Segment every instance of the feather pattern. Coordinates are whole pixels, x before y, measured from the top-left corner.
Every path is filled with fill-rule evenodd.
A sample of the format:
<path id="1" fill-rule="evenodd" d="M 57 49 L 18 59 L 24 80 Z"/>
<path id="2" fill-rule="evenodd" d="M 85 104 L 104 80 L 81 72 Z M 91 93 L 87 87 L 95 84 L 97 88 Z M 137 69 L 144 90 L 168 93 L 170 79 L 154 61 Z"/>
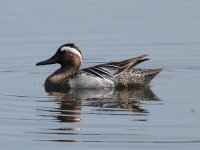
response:
<path id="1" fill-rule="evenodd" d="M 82 56 L 81 52 L 77 46 L 72 43 L 68 43 L 63 45 L 59 47 L 56 53 L 50 58 L 46 60 L 37 63 L 36 65 L 43 65 L 59 63 L 61 66 L 59 69 L 50 75 L 45 81 L 45 90 L 49 92 L 56 91 L 67 91 L 71 88 L 99 88 L 128 87 L 138 85 L 136 84 L 143 85 L 148 84 L 163 68 L 155 69 L 136 69 L 135 66 L 150 59 L 146 58 L 147 55 L 142 55 L 135 57 L 122 61 L 106 63 L 87 68 L 80 69 L 82 62 Z"/>
<path id="2" fill-rule="evenodd" d="M 147 56 L 148 55 L 143 55 L 136 57 L 122 61 L 118 62 L 112 62 L 99 65 L 98 65 L 91 67 L 82 69 L 81 71 L 84 72 L 88 73 L 88 74 L 102 78 L 115 77 L 127 70 L 137 65 L 142 62 L 143 62 L 150 59 L 146 58 L 143 58 Z"/>

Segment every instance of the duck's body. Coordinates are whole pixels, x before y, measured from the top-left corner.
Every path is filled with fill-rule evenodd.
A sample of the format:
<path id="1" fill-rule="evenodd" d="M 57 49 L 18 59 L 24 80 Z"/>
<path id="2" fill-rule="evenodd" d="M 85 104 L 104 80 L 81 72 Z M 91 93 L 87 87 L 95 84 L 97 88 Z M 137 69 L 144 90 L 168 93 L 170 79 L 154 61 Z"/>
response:
<path id="1" fill-rule="evenodd" d="M 107 63 L 91 67 L 82 69 L 80 68 L 82 61 L 82 56 L 80 50 L 75 45 L 70 43 L 71 44 L 66 44 L 61 46 L 57 51 L 55 55 L 49 59 L 38 63 L 35 65 L 43 65 L 57 63 L 61 64 L 61 67 L 48 77 L 45 82 L 45 90 L 49 92 L 52 91 L 65 91 L 71 88 L 104 88 L 123 87 L 127 87 L 137 85 L 145 85 L 149 83 L 162 69 L 138 69 L 132 68 L 136 65 L 149 59 L 145 58 L 147 55 L 143 55 L 119 62 L 115 62 Z"/>

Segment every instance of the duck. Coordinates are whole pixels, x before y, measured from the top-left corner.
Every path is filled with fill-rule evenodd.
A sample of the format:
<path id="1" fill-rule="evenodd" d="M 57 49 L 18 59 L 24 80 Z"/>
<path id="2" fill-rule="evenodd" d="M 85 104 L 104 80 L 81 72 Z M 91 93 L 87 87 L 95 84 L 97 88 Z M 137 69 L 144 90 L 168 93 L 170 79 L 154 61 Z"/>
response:
<path id="1" fill-rule="evenodd" d="M 152 69 L 147 69 L 135 68 L 135 66 L 150 59 L 146 58 L 147 54 L 142 55 L 135 57 L 130 58 L 122 61 L 118 61 L 105 63 L 85 68 L 81 67 L 83 60 L 82 54 L 80 49 L 73 43 L 66 43 L 68 44 L 61 45 L 53 56 L 46 60 L 36 63 L 36 66 L 52 64 L 58 63 L 61 67 L 54 72 L 49 76 L 47 78 L 44 83 L 45 90 L 46 92 L 59 91 L 68 91 L 72 88 L 96 89 L 107 88 L 125 88 L 134 87 L 139 85 L 143 86 L 148 85 L 153 78 L 160 72 L 161 72 L 162 68 Z"/>

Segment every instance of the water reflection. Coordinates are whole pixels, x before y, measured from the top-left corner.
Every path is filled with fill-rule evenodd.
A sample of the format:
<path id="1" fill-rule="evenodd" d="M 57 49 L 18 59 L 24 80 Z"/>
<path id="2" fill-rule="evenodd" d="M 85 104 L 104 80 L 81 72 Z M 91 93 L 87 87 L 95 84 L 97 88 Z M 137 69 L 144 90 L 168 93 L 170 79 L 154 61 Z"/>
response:
<path id="1" fill-rule="evenodd" d="M 57 120 L 59 120 L 61 122 L 80 122 L 81 118 L 80 118 L 81 102 L 79 101 L 71 101 L 63 102 L 63 100 L 60 104 L 60 115 L 57 116 Z M 63 97 L 64 99 L 66 98 L 64 97 Z"/>
<path id="2" fill-rule="evenodd" d="M 54 125 L 37 132 L 37 134 L 42 134 L 55 135 L 60 137 L 53 137 L 53 139 L 45 139 L 45 141 L 76 142 L 87 141 L 88 137 L 92 142 L 93 138 L 101 138 L 105 136 L 122 136 L 122 133 L 108 133 L 103 130 L 108 127 L 106 125 L 112 124 L 112 120 L 117 122 L 120 120 L 114 118 L 114 116 L 123 117 L 121 118 L 127 117 L 128 119 L 125 124 L 130 125 L 130 121 L 147 121 L 148 110 L 142 108 L 145 102 L 155 101 L 159 101 L 159 99 L 153 92 L 149 86 L 144 87 L 138 87 L 134 89 L 129 90 L 125 89 L 121 90 L 107 89 L 106 90 L 102 89 L 91 90 L 71 89 L 68 93 L 56 92 L 49 93 L 52 99 L 48 102 L 54 103 L 52 107 L 45 107 L 41 106 L 38 110 L 41 117 L 45 117 L 56 123 L 56 127 L 54 123 Z M 95 126 L 91 128 L 97 132 L 94 132 L 89 129 L 89 133 L 87 130 L 91 124 L 91 120 L 90 123 L 85 122 L 81 124 L 82 120 L 81 115 L 89 116 L 92 115 L 91 119 L 95 119 L 99 120 L 107 118 L 105 117 L 112 119 L 107 122 L 104 122 L 104 128 L 100 129 Z M 123 136 L 132 136 L 132 134 L 139 134 L 137 133 L 123 133 Z M 82 131 L 84 127 L 84 132 Z M 57 124 L 60 122 L 61 124 Z"/>
<path id="3" fill-rule="evenodd" d="M 136 113 L 146 114 L 149 111 L 142 108 L 142 102 L 147 101 L 159 101 L 159 99 L 153 92 L 150 87 L 151 86 L 145 86 L 143 87 L 138 87 L 134 89 L 125 89 L 121 90 L 107 89 L 92 89 L 88 90 L 84 89 L 73 89 L 68 92 L 69 93 L 53 92 L 48 94 L 55 96 L 55 97 L 54 101 L 58 104 L 58 108 L 53 108 L 53 110 L 51 110 L 47 109 L 46 111 L 52 112 L 56 112 L 52 117 L 56 118 L 58 122 L 80 122 L 81 120 L 81 108 L 85 106 L 90 107 L 94 107 L 96 108 L 94 114 L 99 112 L 97 111 L 119 111 L 121 110 Z"/>
<path id="4" fill-rule="evenodd" d="M 43 112 L 45 111 L 49 113 L 49 115 L 42 115 L 40 116 L 47 117 L 52 117 L 54 121 L 55 120 L 56 120 L 60 122 L 80 122 L 81 120 L 80 115 L 81 117 L 81 100 L 77 97 L 75 97 L 71 95 L 68 93 L 64 93 L 54 92 L 49 94 L 55 96 L 52 102 L 57 104 L 57 106 L 56 107 L 48 108 L 45 107 L 38 109 Z"/>
<path id="5" fill-rule="evenodd" d="M 60 122 L 80 122 L 81 120 L 81 108 L 85 106 L 89 107 L 93 107 L 97 108 L 94 113 L 98 114 L 98 111 L 105 111 L 109 112 L 114 111 L 119 111 L 121 110 L 129 112 L 145 114 L 148 113 L 148 110 L 142 108 L 142 102 L 147 101 L 159 101 L 159 99 L 153 92 L 150 87 L 151 86 L 146 86 L 142 87 L 138 87 L 134 89 L 125 89 L 121 90 L 109 89 L 92 89 L 88 90 L 84 89 L 73 89 L 66 93 L 60 92 L 54 92 L 48 93 L 52 96 L 55 96 L 52 101 L 57 103 L 57 107 L 53 108 L 47 108 L 45 107 L 38 110 L 45 112 L 43 111 L 49 112 L 49 114 L 47 115 L 42 115 L 40 116 L 47 117 L 52 117 L 55 121 L 55 119 Z"/>
<path id="6" fill-rule="evenodd" d="M 85 99 L 84 104 L 84 105 L 89 106 L 104 108 L 117 108 L 124 109 L 127 111 L 143 113 L 147 113 L 148 111 L 144 109 L 141 108 L 141 102 L 144 101 L 158 101 L 159 99 L 152 91 L 149 86 L 146 86 L 142 87 L 138 87 L 134 89 L 126 89 L 118 90 L 106 91 L 100 95 L 98 96 L 100 97 L 94 96 L 96 95 L 100 92 L 98 91 L 92 91 L 90 95 L 92 96 L 90 97 Z M 81 96 L 85 94 L 81 93 L 82 94 Z"/>

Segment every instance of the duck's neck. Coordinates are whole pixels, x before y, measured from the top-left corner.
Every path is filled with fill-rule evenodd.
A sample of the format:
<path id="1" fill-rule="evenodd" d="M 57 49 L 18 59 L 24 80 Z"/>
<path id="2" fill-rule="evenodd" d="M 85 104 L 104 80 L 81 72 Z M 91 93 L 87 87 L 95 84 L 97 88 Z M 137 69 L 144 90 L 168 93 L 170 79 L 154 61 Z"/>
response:
<path id="1" fill-rule="evenodd" d="M 61 67 L 48 77 L 45 82 L 45 90 L 49 92 L 50 91 L 55 91 L 69 89 L 70 87 L 69 83 L 69 79 L 75 75 L 78 71 L 79 69 L 75 67 Z"/>

